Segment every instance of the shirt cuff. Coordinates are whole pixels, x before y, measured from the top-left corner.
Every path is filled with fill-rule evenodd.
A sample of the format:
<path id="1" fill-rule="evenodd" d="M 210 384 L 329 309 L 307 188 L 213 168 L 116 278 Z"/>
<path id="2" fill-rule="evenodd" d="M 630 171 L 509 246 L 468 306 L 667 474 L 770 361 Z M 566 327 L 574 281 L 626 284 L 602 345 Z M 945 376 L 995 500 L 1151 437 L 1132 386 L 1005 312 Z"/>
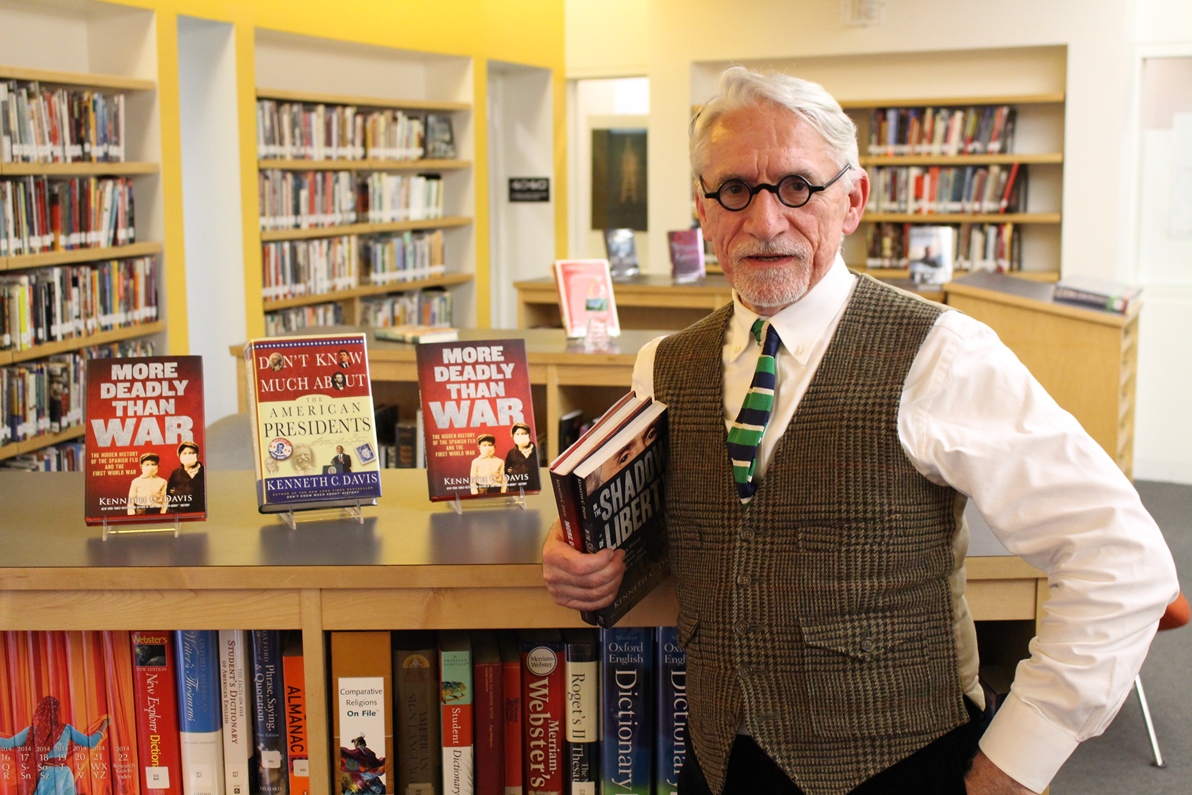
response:
<path id="1" fill-rule="evenodd" d="M 1063 764 L 1079 744 L 1078 740 L 1068 732 L 1049 721 L 1033 707 L 1024 702 L 1011 692 L 1004 701 L 979 743 L 981 750 L 1001 770 L 1032 791 L 1043 792 Z"/>

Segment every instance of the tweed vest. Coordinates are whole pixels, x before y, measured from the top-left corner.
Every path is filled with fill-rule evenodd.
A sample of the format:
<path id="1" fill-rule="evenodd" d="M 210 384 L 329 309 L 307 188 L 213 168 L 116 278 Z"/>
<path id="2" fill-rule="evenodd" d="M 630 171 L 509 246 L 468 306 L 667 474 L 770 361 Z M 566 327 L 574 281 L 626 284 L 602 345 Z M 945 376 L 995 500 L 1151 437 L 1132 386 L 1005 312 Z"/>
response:
<path id="1" fill-rule="evenodd" d="M 721 791 L 731 745 L 743 719 L 757 742 L 808 795 L 844 793 L 967 720 L 958 673 L 949 575 L 953 567 L 954 491 L 924 479 L 905 456 L 898 439 L 897 417 L 902 387 L 913 360 L 941 309 L 862 276 L 819 368 L 773 454 L 764 479 L 747 511 L 739 502 L 726 449 L 721 352 L 732 304 L 659 344 L 654 369 L 655 396 L 669 406 L 668 529 L 679 604 L 679 638 L 687 652 L 690 738 L 713 793 Z"/>

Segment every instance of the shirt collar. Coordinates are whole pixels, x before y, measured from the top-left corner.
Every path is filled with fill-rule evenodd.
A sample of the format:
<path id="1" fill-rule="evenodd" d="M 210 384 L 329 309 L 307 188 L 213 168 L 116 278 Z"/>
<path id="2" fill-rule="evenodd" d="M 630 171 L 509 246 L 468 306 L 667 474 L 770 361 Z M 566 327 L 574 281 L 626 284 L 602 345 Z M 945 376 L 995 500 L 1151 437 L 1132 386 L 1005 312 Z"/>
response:
<path id="1" fill-rule="evenodd" d="M 828 330 L 833 320 L 847 303 L 857 279 L 848 269 L 839 253 L 827 273 L 803 298 L 778 312 L 770 320 L 779 333 L 784 349 L 802 365 L 806 365 L 815 345 Z M 749 349 L 749 343 L 757 344 L 752 338 L 751 327 L 759 315 L 743 305 L 734 289 L 733 293 L 734 311 L 730 324 L 727 342 L 731 352 L 730 360 L 734 360 Z"/>

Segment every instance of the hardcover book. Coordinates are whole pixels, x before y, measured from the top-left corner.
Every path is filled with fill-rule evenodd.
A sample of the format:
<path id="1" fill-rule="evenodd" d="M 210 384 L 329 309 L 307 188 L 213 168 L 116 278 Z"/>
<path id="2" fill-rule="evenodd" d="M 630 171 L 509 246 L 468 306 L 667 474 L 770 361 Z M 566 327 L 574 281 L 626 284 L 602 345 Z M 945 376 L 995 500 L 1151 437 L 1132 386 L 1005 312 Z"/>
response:
<path id="1" fill-rule="evenodd" d="M 1115 282 L 1084 277 L 1064 277 L 1056 283 L 1053 295 L 1053 301 L 1123 314 L 1127 313 L 1140 299 L 1142 288 Z"/>
<path id="2" fill-rule="evenodd" d="M 36 692 L 32 667 L 33 654 L 32 649 L 34 632 L 9 630 L 4 633 L 5 645 L 5 664 L 10 688 L 12 719 L 12 733 L 6 736 L 11 736 L 33 724 Z M 19 795 L 32 795 L 37 785 L 37 772 L 33 757 L 33 748 L 27 743 L 13 748 L 13 761 Z"/>
<path id="3" fill-rule="evenodd" d="M 598 792 L 600 775 L 599 740 L 599 671 L 597 639 L 595 629 L 564 629 L 567 707 L 565 737 L 567 741 L 569 795 L 594 795 Z"/>
<path id="4" fill-rule="evenodd" d="M 90 745 L 73 743 L 70 750 L 70 765 L 77 775 L 77 789 L 89 795 L 109 795 L 111 791 L 109 770 L 107 734 L 107 712 L 104 692 L 104 675 L 99 632 L 73 630 L 49 633 L 59 638 L 58 648 L 64 651 L 66 668 L 69 679 L 68 686 L 69 709 L 63 709 L 61 718 L 95 741 Z"/>
<path id="5" fill-rule="evenodd" d="M 246 630 L 219 630 L 220 681 L 222 697 L 223 745 L 226 795 L 250 795 L 250 765 L 253 749 L 252 732 L 249 720 L 247 658 L 248 640 Z"/>
<path id="6" fill-rule="evenodd" d="M 251 768 L 255 775 L 254 793 L 258 795 L 287 795 L 288 785 L 285 732 L 281 636 L 279 630 L 253 630 L 248 633 L 250 645 L 250 661 L 253 685 L 251 704 L 255 743 Z"/>
<path id="7" fill-rule="evenodd" d="M 654 740 L 655 732 L 653 678 L 654 668 L 653 629 L 648 627 L 609 628 L 601 631 L 602 775 L 602 792 L 629 795 L 651 795 Z"/>
<path id="8" fill-rule="evenodd" d="M 524 779 L 527 792 L 542 795 L 563 795 L 566 781 L 567 761 L 565 754 L 565 725 L 567 706 L 564 647 L 559 630 L 527 630 L 521 634 L 522 693 L 524 732 Z"/>
<path id="9" fill-rule="evenodd" d="M 474 715 L 474 787 L 476 795 L 504 795 L 504 681 L 497 635 L 494 630 L 474 630 L 472 634 L 473 653 Z"/>
<path id="10" fill-rule="evenodd" d="M 673 278 L 676 282 L 690 282 L 703 278 L 706 274 L 705 255 L 702 228 L 696 228 L 668 231 L 668 242 Z"/>
<path id="11" fill-rule="evenodd" d="M 610 337 L 620 336 L 620 328 L 609 264 L 608 260 L 593 259 L 589 260 L 559 260 L 553 263 L 553 272 L 559 297 L 560 311 L 564 328 L 569 338 L 583 338 L 588 332 L 589 320 L 603 323 Z"/>
<path id="12" fill-rule="evenodd" d="M 88 359 L 86 366 L 85 521 L 89 525 L 201 520 L 206 518 L 202 358 L 198 356 Z"/>
<path id="13" fill-rule="evenodd" d="M 581 611 L 581 618 L 592 625 L 611 627 L 669 574 L 669 552 L 666 529 L 664 472 L 666 461 L 667 431 L 665 404 L 628 395 L 607 412 L 579 442 L 552 463 L 550 470 L 564 535 L 578 550 L 589 553 L 606 548 L 624 548 L 626 571 L 614 602 L 599 611 Z"/>
<path id="14" fill-rule="evenodd" d="M 439 682 L 436 639 L 433 633 L 422 631 L 393 632 L 393 678 L 397 693 L 395 721 L 396 725 L 398 762 L 396 767 L 398 779 L 396 791 L 404 795 L 438 795 L 441 791 L 441 775 Z"/>
<path id="15" fill-rule="evenodd" d="M 439 655 L 443 790 L 446 795 L 470 795 L 474 792 L 473 765 L 474 758 L 472 649 L 469 634 L 461 630 L 446 630 L 439 633 Z"/>
<path id="16" fill-rule="evenodd" d="M 365 334 L 270 338 L 250 341 L 245 348 L 248 407 L 254 430 L 253 443 L 259 509 L 262 513 L 375 504 L 381 493 L 380 469 Z"/>
<path id="17" fill-rule="evenodd" d="M 185 795 L 222 795 L 224 784 L 222 741 L 222 710 L 218 650 L 218 630 L 177 630 L 174 635 L 178 677 L 179 729 L 183 779 L 182 784 Z"/>
<path id="18" fill-rule="evenodd" d="M 500 630 L 498 634 L 502 668 L 504 701 L 503 714 L 504 721 L 503 740 L 505 750 L 504 765 L 504 795 L 525 795 L 523 763 L 523 728 L 521 663 L 517 633 L 512 630 Z"/>
<path id="19" fill-rule="evenodd" d="M 524 340 L 508 339 L 421 344 L 415 349 L 425 437 L 429 497 L 433 502 L 540 491 L 539 459 L 531 391 Z"/>
<path id="20" fill-rule="evenodd" d="M 909 276 L 917 285 L 941 285 L 951 280 L 956 247 L 955 228 L 947 226 L 911 226 L 908 233 Z"/>
<path id="21" fill-rule="evenodd" d="M 330 655 L 332 698 L 328 706 L 332 714 L 335 751 L 333 774 L 337 774 L 339 784 L 336 791 L 341 795 L 380 795 L 393 792 L 393 723 L 391 705 L 393 691 L 391 642 L 389 633 L 382 631 L 359 632 L 337 631 L 331 633 Z"/>
<path id="22" fill-rule="evenodd" d="M 135 702 L 134 667 L 130 633 L 125 631 L 105 631 L 101 633 L 102 652 L 105 674 L 105 696 L 109 718 L 108 734 L 109 768 L 114 795 L 141 795 L 136 732 L 137 714 Z"/>
<path id="23" fill-rule="evenodd" d="M 136 711 L 136 734 L 141 773 L 141 790 L 144 795 L 183 795 L 183 783 L 178 728 L 178 707 L 173 642 L 170 631 L 134 631 L 131 636 L 133 659 L 134 692 Z"/>
<path id="24" fill-rule="evenodd" d="M 12 738 L 29 724 L 25 723 L 17 726 L 13 701 L 15 685 L 10 678 L 9 663 L 14 651 L 9 649 L 5 635 L 12 633 L 2 633 L 0 637 L 0 651 L 4 658 L 0 662 L 0 737 L 7 739 Z M 0 795 L 26 795 L 20 776 L 20 766 L 18 762 L 17 746 L 3 745 L 0 749 Z"/>
<path id="25" fill-rule="evenodd" d="M 656 708 L 657 724 L 655 754 L 655 795 L 678 795 L 678 775 L 685 761 L 688 709 L 686 691 L 686 666 L 685 653 L 679 645 L 676 626 L 656 627 Z"/>
<path id="26" fill-rule="evenodd" d="M 604 240 L 612 278 L 626 278 L 638 275 L 640 270 L 633 229 L 629 228 L 604 229 Z"/>

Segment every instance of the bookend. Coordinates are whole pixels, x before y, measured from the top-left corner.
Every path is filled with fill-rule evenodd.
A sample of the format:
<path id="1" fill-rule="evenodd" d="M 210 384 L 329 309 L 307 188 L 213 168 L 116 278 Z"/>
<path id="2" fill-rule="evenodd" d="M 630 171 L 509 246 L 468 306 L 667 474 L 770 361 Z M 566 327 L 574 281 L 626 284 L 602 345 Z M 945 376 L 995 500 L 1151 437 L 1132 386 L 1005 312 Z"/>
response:
<path id="1" fill-rule="evenodd" d="M 105 516 L 102 527 L 102 540 L 106 541 L 111 535 L 124 535 L 171 532 L 175 538 L 179 537 L 181 522 L 179 515 L 175 513 L 173 523 L 169 525 L 159 526 L 128 525 L 110 522 Z"/>
<path id="2" fill-rule="evenodd" d="M 505 494 L 506 498 L 504 502 L 504 507 L 509 507 L 518 506 L 522 510 L 526 509 L 525 491 L 524 487 L 519 487 L 516 494 Z M 454 500 L 448 502 L 454 512 L 458 515 L 462 515 L 464 502 L 460 499 L 458 494 L 456 494 Z M 482 506 L 484 501 L 480 500 L 470 500 L 467 502 L 476 502 L 478 507 Z M 491 507 L 486 505 L 483 507 Z"/>
<path id="3" fill-rule="evenodd" d="M 308 515 L 316 513 L 321 514 L 315 519 L 332 518 L 326 514 L 340 515 L 338 511 L 342 511 L 359 524 L 364 524 L 361 501 L 357 500 L 354 505 L 337 508 L 317 509 L 311 509 L 299 512 Z M 291 530 L 296 530 L 298 514 L 291 508 L 276 514 Z"/>

